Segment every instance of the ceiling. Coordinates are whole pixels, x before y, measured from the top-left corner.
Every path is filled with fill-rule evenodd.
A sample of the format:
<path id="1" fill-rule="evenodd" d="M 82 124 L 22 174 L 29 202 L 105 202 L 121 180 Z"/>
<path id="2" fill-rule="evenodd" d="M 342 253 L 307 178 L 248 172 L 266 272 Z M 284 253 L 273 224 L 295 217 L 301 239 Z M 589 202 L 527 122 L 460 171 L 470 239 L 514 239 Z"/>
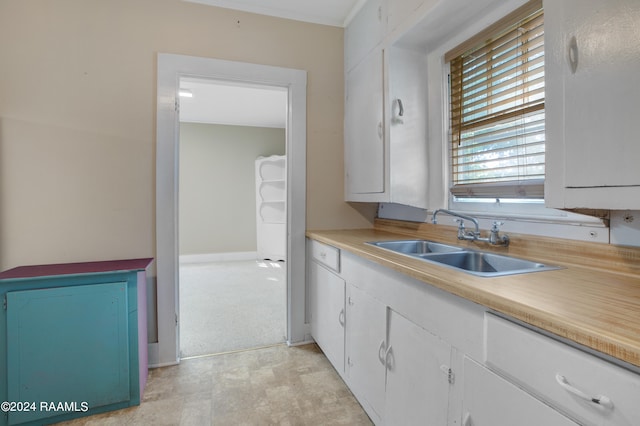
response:
<path id="1" fill-rule="evenodd" d="M 282 128 L 286 128 L 287 108 L 287 91 L 283 89 L 242 85 L 233 85 L 227 82 L 218 82 L 211 80 L 187 78 L 181 78 L 180 88 L 190 90 L 194 97 L 180 97 L 180 122 L 211 123 L 229 125 Z M 182 0 L 190 2 L 307 22 L 340 27 L 345 27 L 366 0 Z"/>
<path id="2" fill-rule="evenodd" d="M 223 82 L 212 80 L 189 78 L 180 78 L 180 90 L 187 89 L 194 96 L 190 97 L 180 96 L 180 122 L 210 123 L 230 125 L 279 128 L 286 128 L 288 91 L 284 88 L 233 84 L 228 82 Z"/>
<path id="3" fill-rule="evenodd" d="M 199 3 L 214 6 L 295 20 L 340 27 L 345 27 L 352 17 L 366 0 L 183 0 L 188 2 Z"/>

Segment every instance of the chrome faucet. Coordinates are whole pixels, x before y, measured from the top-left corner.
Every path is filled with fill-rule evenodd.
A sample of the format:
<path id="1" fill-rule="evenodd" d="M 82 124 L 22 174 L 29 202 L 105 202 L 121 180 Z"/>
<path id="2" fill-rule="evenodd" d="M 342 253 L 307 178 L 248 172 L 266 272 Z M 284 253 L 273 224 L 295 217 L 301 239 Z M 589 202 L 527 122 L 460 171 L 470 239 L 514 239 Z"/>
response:
<path id="1" fill-rule="evenodd" d="M 433 224 L 437 224 L 436 216 L 440 212 L 453 216 L 460 218 L 455 221 L 459 223 L 458 234 L 458 239 L 470 240 L 474 240 L 480 236 L 479 225 L 478 220 L 470 216 L 463 215 L 449 210 L 443 209 L 438 209 L 433 213 L 432 222 Z M 465 232 L 464 220 L 467 220 L 473 222 L 475 226 L 475 231 Z"/>
<path id="2" fill-rule="evenodd" d="M 479 223 L 477 219 L 466 215 L 461 214 L 445 209 L 438 209 L 434 211 L 432 218 L 432 223 L 437 224 L 436 216 L 440 212 L 457 217 L 456 222 L 458 222 L 458 239 L 462 240 L 486 242 L 493 245 L 502 245 L 506 247 L 509 245 L 509 239 L 508 235 L 499 235 L 499 226 L 503 225 L 503 222 L 494 221 L 490 233 L 489 237 L 480 237 Z M 464 223 L 464 219 L 473 223 L 475 227 L 475 231 L 466 231 Z"/>

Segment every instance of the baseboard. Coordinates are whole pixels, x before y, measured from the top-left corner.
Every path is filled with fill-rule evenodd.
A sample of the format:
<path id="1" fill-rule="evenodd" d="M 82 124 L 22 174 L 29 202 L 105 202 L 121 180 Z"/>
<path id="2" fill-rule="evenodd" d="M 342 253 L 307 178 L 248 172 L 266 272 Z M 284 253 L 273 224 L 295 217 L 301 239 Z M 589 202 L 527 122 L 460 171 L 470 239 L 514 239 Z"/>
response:
<path id="1" fill-rule="evenodd" d="M 179 264 L 188 264 L 203 263 L 223 261 L 249 260 L 253 260 L 257 259 L 257 252 L 239 252 L 217 253 L 194 254 L 188 255 L 179 255 Z"/>
<path id="2" fill-rule="evenodd" d="M 159 345 L 157 341 L 152 343 L 148 343 L 148 369 L 175 365 L 179 364 L 179 360 L 173 360 L 166 362 L 160 362 L 159 355 Z"/>
<path id="3" fill-rule="evenodd" d="M 308 340 L 306 339 L 302 341 L 294 342 L 288 341 L 286 342 L 287 346 L 292 347 L 301 346 L 315 343 L 315 339 L 314 341 L 312 338 Z"/>

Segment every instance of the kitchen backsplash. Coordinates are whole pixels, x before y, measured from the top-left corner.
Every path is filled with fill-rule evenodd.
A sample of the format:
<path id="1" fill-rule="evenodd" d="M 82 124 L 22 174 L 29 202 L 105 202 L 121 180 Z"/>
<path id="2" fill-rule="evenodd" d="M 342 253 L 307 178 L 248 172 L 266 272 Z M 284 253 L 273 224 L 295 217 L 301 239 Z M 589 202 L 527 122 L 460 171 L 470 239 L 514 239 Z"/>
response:
<path id="1" fill-rule="evenodd" d="M 608 229 L 604 225 L 596 226 L 590 226 L 583 224 L 579 226 L 561 223 L 525 221 L 521 219 L 507 220 L 501 229 L 506 232 L 513 232 L 558 238 L 640 247 L 640 211 L 623 210 L 619 211 L 611 210 L 610 215 L 610 225 Z M 380 203 L 378 210 L 378 217 L 384 219 L 392 219 L 417 222 L 431 222 L 431 211 L 396 204 Z M 481 229 L 489 229 L 492 219 L 484 219 L 480 218 Z"/>

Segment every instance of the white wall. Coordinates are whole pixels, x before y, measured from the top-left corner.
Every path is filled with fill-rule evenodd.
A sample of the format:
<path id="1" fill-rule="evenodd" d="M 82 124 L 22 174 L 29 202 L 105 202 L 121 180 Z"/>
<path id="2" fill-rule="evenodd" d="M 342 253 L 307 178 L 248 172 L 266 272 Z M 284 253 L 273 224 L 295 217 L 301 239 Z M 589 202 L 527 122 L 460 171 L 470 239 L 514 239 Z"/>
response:
<path id="1" fill-rule="evenodd" d="M 256 227 L 255 160 L 258 156 L 285 155 L 285 129 L 192 123 L 180 123 L 179 234 L 179 254 L 184 255 L 256 251 Z"/>
<path id="2" fill-rule="evenodd" d="M 101 260 L 132 257 L 155 257 L 155 226 L 156 78 L 158 53 L 172 53 L 307 70 L 307 227 L 320 229 L 370 226 L 370 221 L 342 200 L 343 170 L 343 29 L 288 20 L 174 0 L 1 0 L 0 5 L 0 185 L 0 270 L 27 264 Z"/>

